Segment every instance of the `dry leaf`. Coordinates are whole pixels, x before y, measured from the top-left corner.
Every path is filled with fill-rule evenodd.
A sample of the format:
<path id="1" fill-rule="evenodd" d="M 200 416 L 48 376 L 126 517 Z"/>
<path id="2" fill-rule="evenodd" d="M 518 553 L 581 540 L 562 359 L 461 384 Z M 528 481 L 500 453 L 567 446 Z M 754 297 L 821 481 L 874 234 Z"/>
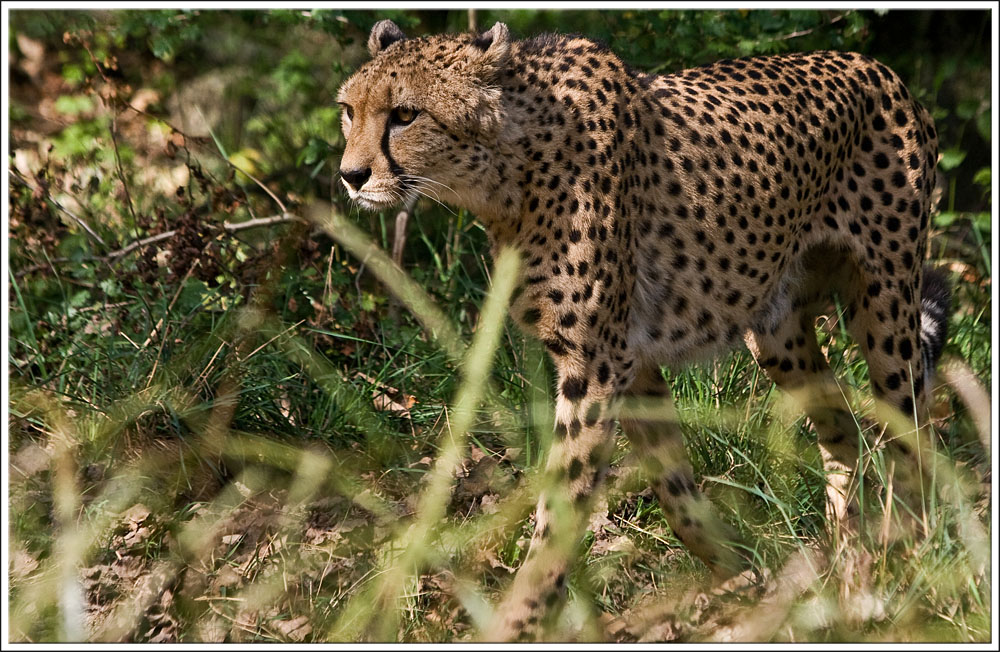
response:
<path id="1" fill-rule="evenodd" d="M 409 409 L 417 403 L 416 398 L 406 394 L 395 388 L 386 385 L 361 372 L 357 372 L 354 377 L 362 379 L 369 384 L 374 386 L 373 393 L 373 404 L 376 410 L 391 412 L 406 417 L 410 416 Z"/>
<path id="2" fill-rule="evenodd" d="M 237 586 L 243 581 L 243 577 L 231 566 L 225 563 L 219 570 L 215 578 L 214 583 L 216 587 L 226 587 Z"/>
<path id="3" fill-rule="evenodd" d="M 124 512 L 122 517 L 125 524 L 133 531 L 150 516 L 151 510 L 143 504 L 139 503 L 134 505 Z"/>
<path id="4" fill-rule="evenodd" d="M 613 525 L 608 516 L 608 506 L 606 498 L 601 498 L 595 506 L 588 523 L 588 528 L 598 536 L 606 526 Z"/>
<path id="5" fill-rule="evenodd" d="M 597 556 L 613 552 L 620 552 L 633 553 L 636 549 L 632 540 L 628 537 L 624 535 L 620 535 L 613 537 L 597 537 L 590 549 L 589 554 Z"/>
<path id="6" fill-rule="evenodd" d="M 218 617 L 210 617 L 198 623 L 198 627 L 197 640 L 203 643 L 221 643 L 225 642 L 228 632 L 228 628 L 222 619 Z"/>
<path id="7" fill-rule="evenodd" d="M 482 496 L 480 503 L 481 511 L 485 514 L 493 514 L 498 513 L 500 509 L 499 504 L 499 496 L 496 494 L 487 494 Z"/>
<path id="8" fill-rule="evenodd" d="M 303 641 L 312 631 L 312 627 L 307 616 L 300 616 L 290 620 L 282 620 L 273 622 L 274 627 L 286 637 L 294 641 L 299 642 Z"/>

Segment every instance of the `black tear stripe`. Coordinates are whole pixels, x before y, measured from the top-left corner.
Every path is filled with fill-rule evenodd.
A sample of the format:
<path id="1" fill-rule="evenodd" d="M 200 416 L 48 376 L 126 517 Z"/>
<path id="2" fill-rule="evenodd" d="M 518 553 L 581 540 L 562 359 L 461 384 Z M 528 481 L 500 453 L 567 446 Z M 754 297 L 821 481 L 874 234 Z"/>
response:
<path id="1" fill-rule="evenodd" d="M 391 124 L 391 116 L 387 121 L 385 126 L 381 143 L 382 152 L 388 163 L 390 171 L 394 176 L 399 177 L 405 174 L 405 170 L 395 161 L 391 154 L 389 146 L 389 139 Z"/>

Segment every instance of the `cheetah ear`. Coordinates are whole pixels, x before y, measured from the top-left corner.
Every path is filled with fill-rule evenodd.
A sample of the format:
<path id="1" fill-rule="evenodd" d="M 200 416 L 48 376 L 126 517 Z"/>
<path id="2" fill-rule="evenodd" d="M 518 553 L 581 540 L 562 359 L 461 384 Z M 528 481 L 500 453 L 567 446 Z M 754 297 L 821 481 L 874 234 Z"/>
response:
<path id="1" fill-rule="evenodd" d="M 406 36 L 395 23 L 390 20 L 382 20 L 375 24 L 371 31 L 368 42 L 368 49 L 371 56 L 373 57 L 393 43 L 401 40 L 405 40 Z"/>
<path id="2" fill-rule="evenodd" d="M 470 63 L 490 76 L 495 73 L 505 65 L 510 53 L 511 46 L 509 30 L 505 23 L 496 22 L 491 29 L 478 35 L 468 47 Z"/>

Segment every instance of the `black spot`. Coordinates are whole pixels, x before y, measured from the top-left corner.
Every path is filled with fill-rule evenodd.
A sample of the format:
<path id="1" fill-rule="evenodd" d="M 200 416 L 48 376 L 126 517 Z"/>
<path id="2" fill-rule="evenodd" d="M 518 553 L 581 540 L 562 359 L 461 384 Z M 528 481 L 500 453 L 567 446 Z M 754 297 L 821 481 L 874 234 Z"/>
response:
<path id="1" fill-rule="evenodd" d="M 561 388 L 561 392 L 564 398 L 574 402 L 579 400 L 587 394 L 588 382 L 586 378 L 570 377 L 563 382 Z"/>
<path id="2" fill-rule="evenodd" d="M 567 350 L 566 347 L 562 341 L 558 339 L 553 340 L 546 340 L 545 343 L 546 348 L 551 352 L 556 355 L 563 356 L 567 354 Z"/>
<path id="3" fill-rule="evenodd" d="M 904 396 L 900 403 L 900 407 L 904 414 L 908 415 L 912 415 L 913 409 L 914 407 L 912 398 L 909 396 Z"/>
<path id="4" fill-rule="evenodd" d="M 910 360 L 913 354 L 911 342 L 909 338 L 905 338 L 899 342 L 898 346 L 900 355 L 903 360 Z"/>

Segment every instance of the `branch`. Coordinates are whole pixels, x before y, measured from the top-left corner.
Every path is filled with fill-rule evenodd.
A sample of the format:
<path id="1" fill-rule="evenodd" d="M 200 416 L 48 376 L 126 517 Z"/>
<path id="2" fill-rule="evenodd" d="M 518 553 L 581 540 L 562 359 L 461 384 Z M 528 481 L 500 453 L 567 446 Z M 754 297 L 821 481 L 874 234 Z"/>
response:
<path id="1" fill-rule="evenodd" d="M 402 268 L 402 262 L 407 236 L 407 229 L 409 220 L 414 210 L 418 198 L 418 194 L 412 194 L 396 216 L 394 238 L 392 250 L 392 259 L 396 265 Z M 395 293 L 390 292 L 390 316 L 394 319 L 398 318 L 399 309 L 402 305 Z"/>
<path id="2" fill-rule="evenodd" d="M 107 245 L 99 235 L 81 218 L 55 200 L 47 191 L 34 188 L 17 170 L 11 169 L 10 172 L 16 179 L 20 183 L 34 193 L 41 192 L 49 202 L 72 219 L 84 229 L 88 235 L 98 242 L 102 246 L 106 247 Z"/>
<path id="3" fill-rule="evenodd" d="M 232 234 L 254 228 L 258 228 L 296 221 L 305 222 L 304 218 L 288 213 L 280 215 L 252 219 L 239 223 L 224 222 L 221 227 L 215 226 L 217 230 L 228 234 Z M 146 246 L 170 239 L 176 235 L 176 230 L 171 230 L 139 240 L 103 256 L 95 256 L 82 259 L 77 262 L 99 261 L 111 263 Z M 32 266 L 18 271 L 14 276 L 19 277 L 48 267 L 52 264 L 59 263 L 72 262 L 71 258 L 54 258 L 47 263 Z"/>
<path id="4" fill-rule="evenodd" d="M 413 212 L 418 195 L 414 194 L 405 202 L 403 207 L 396 216 L 394 239 L 392 251 L 392 258 L 397 265 L 402 266 L 402 258 L 407 236 L 407 227 L 409 219 Z"/>
<path id="5" fill-rule="evenodd" d="M 261 218 L 256 218 L 239 223 L 224 222 L 220 230 L 230 234 L 253 228 L 264 227 L 294 221 L 305 221 L 297 216 L 287 213 L 281 215 Z M 176 233 L 175 229 L 136 241 L 121 249 L 114 251 L 99 259 L 112 261 L 125 256 L 139 248 L 172 238 Z"/>
<path id="6" fill-rule="evenodd" d="M 836 23 L 845 18 L 847 14 L 843 13 L 834 17 L 825 25 L 820 25 L 820 26 L 804 30 L 794 32 L 777 37 L 773 40 L 787 40 L 810 34 L 822 27 L 827 27 Z"/>

